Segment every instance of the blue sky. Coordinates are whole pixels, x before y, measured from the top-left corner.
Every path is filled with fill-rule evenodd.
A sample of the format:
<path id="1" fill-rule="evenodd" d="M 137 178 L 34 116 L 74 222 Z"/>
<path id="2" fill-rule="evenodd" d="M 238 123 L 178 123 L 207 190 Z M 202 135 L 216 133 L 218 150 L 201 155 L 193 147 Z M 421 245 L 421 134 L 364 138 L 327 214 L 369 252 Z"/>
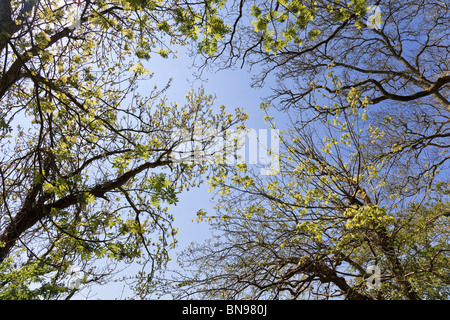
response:
<path id="1" fill-rule="evenodd" d="M 269 125 L 264 123 L 264 115 L 259 106 L 262 97 L 268 93 L 262 89 L 255 89 L 250 87 L 251 75 L 246 69 L 226 70 L 204 74 L 205 81 L 196 80 L 192 83 L 185 79 L 194 80 L 193 73 L 198 70 L 191 68 L 192 59 L 181 52 L 176 60 L 171 58 L 165 59 L 158 58 L 149 60 L 149 69 L 155 73 L 153 80 L 161 84 L 165 83 L 171 76 L 173 79 L 171 85 L 166 94 L 170 101 L 183 102 L 185 94 L 192 88 L 204 87 L 206 94 L 216 95 L 215 106 L 225 105 L 228 112 L 232 113 L 235 108 L 240 107 L 249 113 L 250 117 L 246 124 L 248 128 L 259 129 L 269 129 Z M 190 242 L 204 239 L 208 236 L 205 224 L 191 221 L 196 218 L 196 213 L 199 209 L 212 210 L 213 205 L 211 202 L 212 194 L 207 192 L 209 187 L 205 186 L 182 193 L 179 197 L 180 201 L 173 211 L 175 218 L 175 225 L 179 227 L 178 239 L 181 247 Z M 146 91 L 143 85 L 142 90 Z"/>

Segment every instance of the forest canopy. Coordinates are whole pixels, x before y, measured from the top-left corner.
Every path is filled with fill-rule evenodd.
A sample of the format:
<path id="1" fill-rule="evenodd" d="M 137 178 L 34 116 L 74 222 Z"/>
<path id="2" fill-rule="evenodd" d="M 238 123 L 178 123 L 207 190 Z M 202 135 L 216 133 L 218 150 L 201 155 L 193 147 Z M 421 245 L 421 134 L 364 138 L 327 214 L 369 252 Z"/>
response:
<path id="1" fill-rule="evenodd" d="M 156 1 L 134 0 L 104 1 L 0 0 L 0 299 L 69 299 L 85 286 L 109 283 L 124 265 L 138 266 L 139 272 L 127 276 L 136 297 L 145 299 L 168 294 L 175 299 L 342 299 L 371 300 L 394 299 L 448 299 L 450 294 L 449 219 L 450 214 L 448 168 L 449 161 L 450 7 L 446 1 L 430 0 L 343 1 L 307 0 L 250 0 Z M 170 83 L 159 84 L 144 94 L 142 88 L 155 79 L 145 65 L 155 56 L 175 56 L 175 47 L 183 47 L 195 57 L 199 74 L 246 67 L 252 74 L 254 87 L 262 87 L 267 94 L 259 103 L 269 127 L 279 132 L 279 168 L 272 175 L 263 175 L 257 166 L 223 161 L 177 161 L 174 154 L 185 141 L 176 132 L 196 135 L 196 124 L 220 134 L 243 128 L 252 113 L 236 108 L 231 113 L 223 106 L 215 108 L 213 95 L 200 88 L 186 92 L 185 101 L 175 102 L 166 93 Z M 180 193 L 207 183 L 217 204 L 212 212 L 198 211 L 198 223 L 208 223 L 214 234 L 206 243 L 193 243 L 178 257 L 180 269 L 166 269 L 171 250 L 177 245 L 174 218 L 167 205 L 176 204 Z M 201 151 L 210 150 L 211 139 L 203 139 Z M 289 121 L 280 127 L 280 112 Z M 75 287 L 71 281 L 75 268 L 78 276 Z"/>

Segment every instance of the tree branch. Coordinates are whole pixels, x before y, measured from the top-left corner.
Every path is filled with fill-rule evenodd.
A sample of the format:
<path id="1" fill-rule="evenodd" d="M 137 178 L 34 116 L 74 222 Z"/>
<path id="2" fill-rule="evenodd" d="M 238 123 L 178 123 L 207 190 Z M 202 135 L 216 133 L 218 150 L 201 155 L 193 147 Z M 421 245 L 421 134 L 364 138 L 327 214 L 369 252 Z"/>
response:
<path id="1" fill-rule="evenodd" d="M 4 261 L 19 238 L 23 233 L 34 225 L 39 221 L 49 215 L 52 209 L 62 210 L 79 203 L 79 197 L 83 194 L 88 193 L 96 197 L 103 197 L 106 193 L 118 188 L 140 173 L 146 170 L 167 165 L 173 162 L 169 160 L 162 160 L 166 154 L 162 154 L 155 162 L 148 162 L 126 172 L 120 176 L 113 180 L 98 184 L 86 191 L 68 195 L 50 204 L 40 204 L 39 199 L 35 200 L 37 193 L 33 192 L 29 194 L 21 209 L 6 227 L 0 237 L 0 242 L 2 245 L 0 248 L 0 262 Z"/>
<path id="2" fill-rule="evenodd" d="M 399 95 L 391 93 L 384 89 L 380 82 L 374 79 L 368 79 L 368 81 L 374 83 L 381 92 L 383 96 L 373 99 L 372 98 L 372 103 L 375 104 L 388 99 L 406 102 L 414 100 L 434 94 L 438 93 L 441 88 L 450 82 L 450 75 L 446 75 L 438 78 L 436 80 L 431 86 L 424 90 L 415 93 L 410 95 Z M 450 111 L 450 103 L 446 102 L 445 108 Z"/>

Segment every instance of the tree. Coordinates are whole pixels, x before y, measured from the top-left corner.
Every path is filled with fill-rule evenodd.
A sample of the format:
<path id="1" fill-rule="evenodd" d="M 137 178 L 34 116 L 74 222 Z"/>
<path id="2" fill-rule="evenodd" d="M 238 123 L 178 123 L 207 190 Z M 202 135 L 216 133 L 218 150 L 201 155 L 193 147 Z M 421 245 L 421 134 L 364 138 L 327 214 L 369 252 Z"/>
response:
<path id="1" fill-rule="evenodd" d="M 77 286 L 68 286 L 67 281 L 76 275 L 83 286 L 93 283 L 106 283 L 122 267 L 135 263 L 143 267 L 135 279 L 150 279 L 154 271 L 168 262 L 168 250 L 175 245 L 177 231 L 170 225 L 174 217 L 163 204 L 177 204 L 177 193 L 197 184 L 207 168 L 199 164 L 174 161 L 174 150 L 183 142 L 178 133 L 181 129 L 192 133 L 195 123 L 201 120 L 204 126 L 225 130 L 242 121 L 246 116 L 238 110 L 234 116 L 226 113 L 223 107 L 216 115 L 212 109 L 213 99 L 201 90 L 188 92 L 184 106 L 169 102 L 162 89 L 156 87 L 145 95 L 139 93 L 137 84 L 152 77 L 144 65 L 154 53 L 166 57 L 172 53 L 171 44 L 183 45 L 198 39 L 203 53 L 209 50 L 205 43 L 214 44 L 227 27 L 215 16 L 220 1 L 206 1 L 193 4 L 174 1 L 142 1 L 128 0 L 109 2 L 90 0 L 76 2 L 35 0 L 18 1 L 0 0 L 0 61 L 1 137 L 0 182 L 0 297 L 4 299 L 69 298 L 77 291 Z"/>
<path id="2" fill-rule="evenodd" d="M 283 135 L 282 162 L 279 176 L 262 177 L 241 165 L 237 167 L 224 166 L 218 174 L 228 174 L 229 180 L 211 178 L 210 184 L 223 195 L 214 214 L 208 218 L 217 234 L 210 242 L 190 247 L 180 259 L 192 272 L 191 276 L 181 275 L 167 282 L 175 285 L 175 297 L 198 296 L 212 298 L 293 298 L 402 299 L 447 299 L 449 291 L 448 218 L 449 212 L 447 167 L 448 163 L 449 79 L 448 53 L 449 43 L 449 7 L 441 1 L 374 1 L 380 7 L 369 9 L 368 1 L 268 1 L 237 1 L 232 4 L 237 8 L 229 37 L 221 41 L 215 54 L 205 61 L 223 61 L 226 68 L 240 59 L 260 71 L 255 78 L 255 85 L 263 85 L 273 74 L 276 85 L 272 93 L 262 104 L 270 119 L 270 108 L 284 109 L 292 120 L 291 129 Z M 252 26 L 248 26 L 245 12 L 251 12 Z"/>

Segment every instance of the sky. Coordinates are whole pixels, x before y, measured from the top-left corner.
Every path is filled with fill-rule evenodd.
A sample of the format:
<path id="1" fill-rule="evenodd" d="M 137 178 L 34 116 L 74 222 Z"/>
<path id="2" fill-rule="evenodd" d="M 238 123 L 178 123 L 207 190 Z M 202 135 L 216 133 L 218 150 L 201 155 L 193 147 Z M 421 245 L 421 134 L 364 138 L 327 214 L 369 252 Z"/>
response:
<path id="1" fill-rule="evenodd" d="M 167 99 L 181 103 L 184 99 L 185 94 L 193 87 L 196 88 L 203 85 L 206 94 L 211 94 L 216 95 L 215 106 L 225 105 L 227 112 L 232 113 L 235 108 L 239 107 L 249 113 L 249 119 L 246 123 L 247 128 L 257 129 L 269 129 L 269 125 L 264 123 L 263 119 L 264 115 L 259 106 L 262 98 L 267 92 L 262 89 L 255 89 L 250 87 L 251 75 L 246 69 L 226 70 L 204 74 L 202 78 L 206 77 L 206 81 L 198 81 L 190 82 L 196 77 L 192 76 L 196 69 L 191 68 L 192 59 L 186 54 L 181 53 L 177 59 L 164 59 L 158 58 L 149 61 L 149 69 L 153 72 L 155 72 L 154 79 L 163 84 L 172 76 L 172 81 L 171 86 L 166 93 Z M 196 240 L 204 238 L 203 233 L 197 231 L 204 230 L 198 223 L 192 221 L 196 216 L 196 212 L 200 209 L 205 209 L 212 208 L 211 198 L 212 194 L 207 192 L 209 186 L 205 186 L 188 191 L 179 195 L 179 204 L 174 208 L 175 220 L 175 224 L 179 225 L 179 238 L 180 242 L 185 243 L 190 240 Z"/>

